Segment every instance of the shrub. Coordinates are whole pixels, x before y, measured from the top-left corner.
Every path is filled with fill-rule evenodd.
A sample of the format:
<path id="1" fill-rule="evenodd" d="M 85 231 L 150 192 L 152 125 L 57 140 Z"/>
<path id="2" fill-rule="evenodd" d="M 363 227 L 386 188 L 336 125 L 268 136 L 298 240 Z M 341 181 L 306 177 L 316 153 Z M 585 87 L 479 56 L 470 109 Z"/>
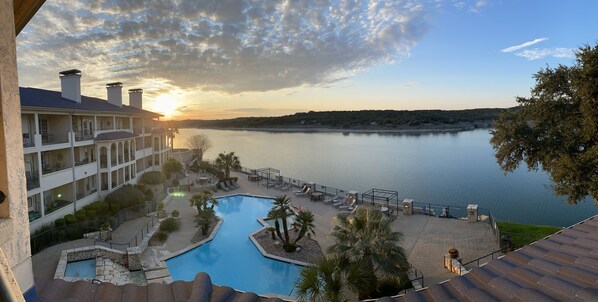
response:
<path id="1" fill-rule="evenodd" d="M 55 227 L 61 227 L 65 225 L 65 220 L 64 218 L 60 218 L 56 220 L 55 221 L 54 223 Z"/>
<path id="2" fill-rule="evenodd" d="M 71 214 L 68 214 L 64 216 L 64 220 L 67 226 L 68 225 L 73 224 L 77 222 L 77 219 L 75 215 Z"/>
<path id="3" fill-rule="evenodd" d="M 155 236 L 156 239 L 161 242 L 165 242 L 166 241 L 168 237 L 168 233 L 162 232 L 160 231 L 156 233 Z"/>
<path id="4" fill-rule="evenodd" d="M 133 186 L 145 194 L 145 200 L 153 200 L 154 196 L 153 191 L 144 184 L 142 183 L 140 183 Z"/>
<path id="5" fill-rule="evenodd" d="M 98 201 L 94 203 L 96 211 L 99 216 L 107 216 L 109 213 L 109 205 L 107 202 L 103 201 Z"/>
<path id="6" fill-rule="evenodd" d="M 178 210 L 173 210 L 172 212 L 172 216 L 175 217 L 179 217 L 180 214 Z"/>
<path id="7" fill-rule="evenodd" d="M 145 195 L 141 191 L 134 187 L 129 185 L 125 185 L 107 195 L 104 202 L 107 202 L 110 208 L 111 212 L 113 212 L 112 206 L 119 205 L 120 209 L 137 205 L 143 203 L 145 200 Z"/>
<path id="8" fill-rule="evenodd" d="M 176 231 L 180 229 L 180 221 L 176 219 L 172 218 L 168 218 L 161 222 L 159 229 L 160 231 L 170 233 Z"/>
<path id="9" fill-rule="evenodd" d="M 88 218 L 84 210 L 80 210 L 75 213 L 75 214 L 77 221 L 81 222 L 82 221 L 86 221 Z"/>
<path id="10" fill-rule="evenodd" d="M 164 210 L 164 206 L 165 206 L 163 202 L 158 202 L 157 206 L 157 210 L 159 211 Z"/>
<path id="11" fill-rule="evenodd" d="M 163 183 L 165 178 L 164 177 L 163 173 L 159 171 L 153 171 L 151 172 L 147 172 L 142 175 L 140 179 L 140 182 L 144 184 L 153 185 L 161 184 Z"/>
<path id="12" fill-rule="evenodd" d="M 179 181 L 176 179 L 175 179 L 172 181 L 172 185 L 175 186 L 179 186 Z"/>
<path id="13" fill-rule="evenodd" d="M 106 229 L 110 227 L 110 225 L 109 221 L 104 222 L 101 226 L 102 228 Z"/>
<path id="14" fill-rule="evenodd" d="M 92 209 L 87 209 L 85 212 L 85 213 L 89 220 L 90 219 L 94 219 L 97 217 L 97 213 L 96 210 Z"/>

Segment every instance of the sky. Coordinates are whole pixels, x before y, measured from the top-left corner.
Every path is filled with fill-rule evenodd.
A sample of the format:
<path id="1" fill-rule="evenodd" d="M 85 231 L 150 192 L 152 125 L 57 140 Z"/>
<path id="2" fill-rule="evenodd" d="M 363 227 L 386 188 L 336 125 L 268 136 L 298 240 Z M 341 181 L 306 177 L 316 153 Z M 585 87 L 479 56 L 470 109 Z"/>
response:
<path id="1" fill-rule="evenodd" d="M 144 108 L 164 114 L 162 120 L 201 119 L 218 119 L 248 116 L 276 116 L 308 111 L 382 109 L 408 110 L 435 109 L 502 108 L 516 106 L 516 96 L 527 96 L 534 83 L 533 74 L 543 68 L 575 64 L 575 50 L 582 46 L 598 44 L 598 1 L 580 0 L 561 1 L 551 0 L 502 1 L 466 0 L 411 0 L 407 1 L 303 0 L 272 1 L 264 0 L 55 0 L 46 2 L 17 38 L 17 48 L 20 86 L 60 90 L 59 71 L 77 68 L 82 71 L 81 88 L 84 95 L 106 98 L 105 83 L 123 82 L 123 103 L 128 104 L 127 89 L 138 88 L 144 89 Z"/>

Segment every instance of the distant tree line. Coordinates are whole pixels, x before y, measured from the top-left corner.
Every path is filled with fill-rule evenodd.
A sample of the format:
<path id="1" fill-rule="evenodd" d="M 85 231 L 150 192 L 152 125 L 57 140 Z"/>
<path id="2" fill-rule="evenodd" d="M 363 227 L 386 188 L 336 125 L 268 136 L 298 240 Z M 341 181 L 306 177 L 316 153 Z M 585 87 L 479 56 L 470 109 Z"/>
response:
<path id="1" fill-rule="evenodd" d="M 489 108 L 487 109 L 449 110 L 416 110 L 412 111 L 382 110 L 340 111 L 325 111 L 317 112 L 313 111 L 297 113 L 290 115 L 274 117 L 247 117 L 217 120 L 187 120 L 179 121 L 177 127 L 182 128 L 207 127 L 230 128 L 290 127 L 325 127 L 342 129 L 347 128 L 366 128 L 384 129 L 417 127 L 457 125 L 467 123 L 474 127 L 485 128 L 491 127 L 494 121 L 500 113 L 509 109 Z"/>

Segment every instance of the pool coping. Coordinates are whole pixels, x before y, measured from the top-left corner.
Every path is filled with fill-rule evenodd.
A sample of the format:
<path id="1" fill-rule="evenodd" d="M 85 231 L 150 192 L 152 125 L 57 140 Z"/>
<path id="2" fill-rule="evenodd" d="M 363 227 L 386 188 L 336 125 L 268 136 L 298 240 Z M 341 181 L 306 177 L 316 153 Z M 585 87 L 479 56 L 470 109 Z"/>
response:
<path id="1" fill-rule="evenodd" d="M 218 221 L 216 225 L 209 236 L 206 238 L 196 243 L 186 247 L 171 254 L 167 256 L 164 256 L 159 259 L 161 261 L 166 261 L 170 259 L 178 256 L 207 243 L 211 241 L 215 236 L 219 230 L 220 227 L 223 222 L 224 219 L 222 217 L 218 217 Z"/>

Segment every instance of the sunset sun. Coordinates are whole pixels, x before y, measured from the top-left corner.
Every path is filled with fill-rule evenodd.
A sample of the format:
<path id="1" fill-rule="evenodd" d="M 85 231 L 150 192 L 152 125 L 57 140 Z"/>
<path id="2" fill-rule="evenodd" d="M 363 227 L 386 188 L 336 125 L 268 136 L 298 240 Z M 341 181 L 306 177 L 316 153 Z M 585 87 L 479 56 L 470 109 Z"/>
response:
<path id="1" fill-rule="evenodd" d="M 175 97 L 169 94 L 163 94 L 158 96 L 152 106 L 153 111 L 163 114 L 165 118 L 171 118 L 176 115 L 176 111 L 179 106 L 179 102 L 175 98 Z"/>

